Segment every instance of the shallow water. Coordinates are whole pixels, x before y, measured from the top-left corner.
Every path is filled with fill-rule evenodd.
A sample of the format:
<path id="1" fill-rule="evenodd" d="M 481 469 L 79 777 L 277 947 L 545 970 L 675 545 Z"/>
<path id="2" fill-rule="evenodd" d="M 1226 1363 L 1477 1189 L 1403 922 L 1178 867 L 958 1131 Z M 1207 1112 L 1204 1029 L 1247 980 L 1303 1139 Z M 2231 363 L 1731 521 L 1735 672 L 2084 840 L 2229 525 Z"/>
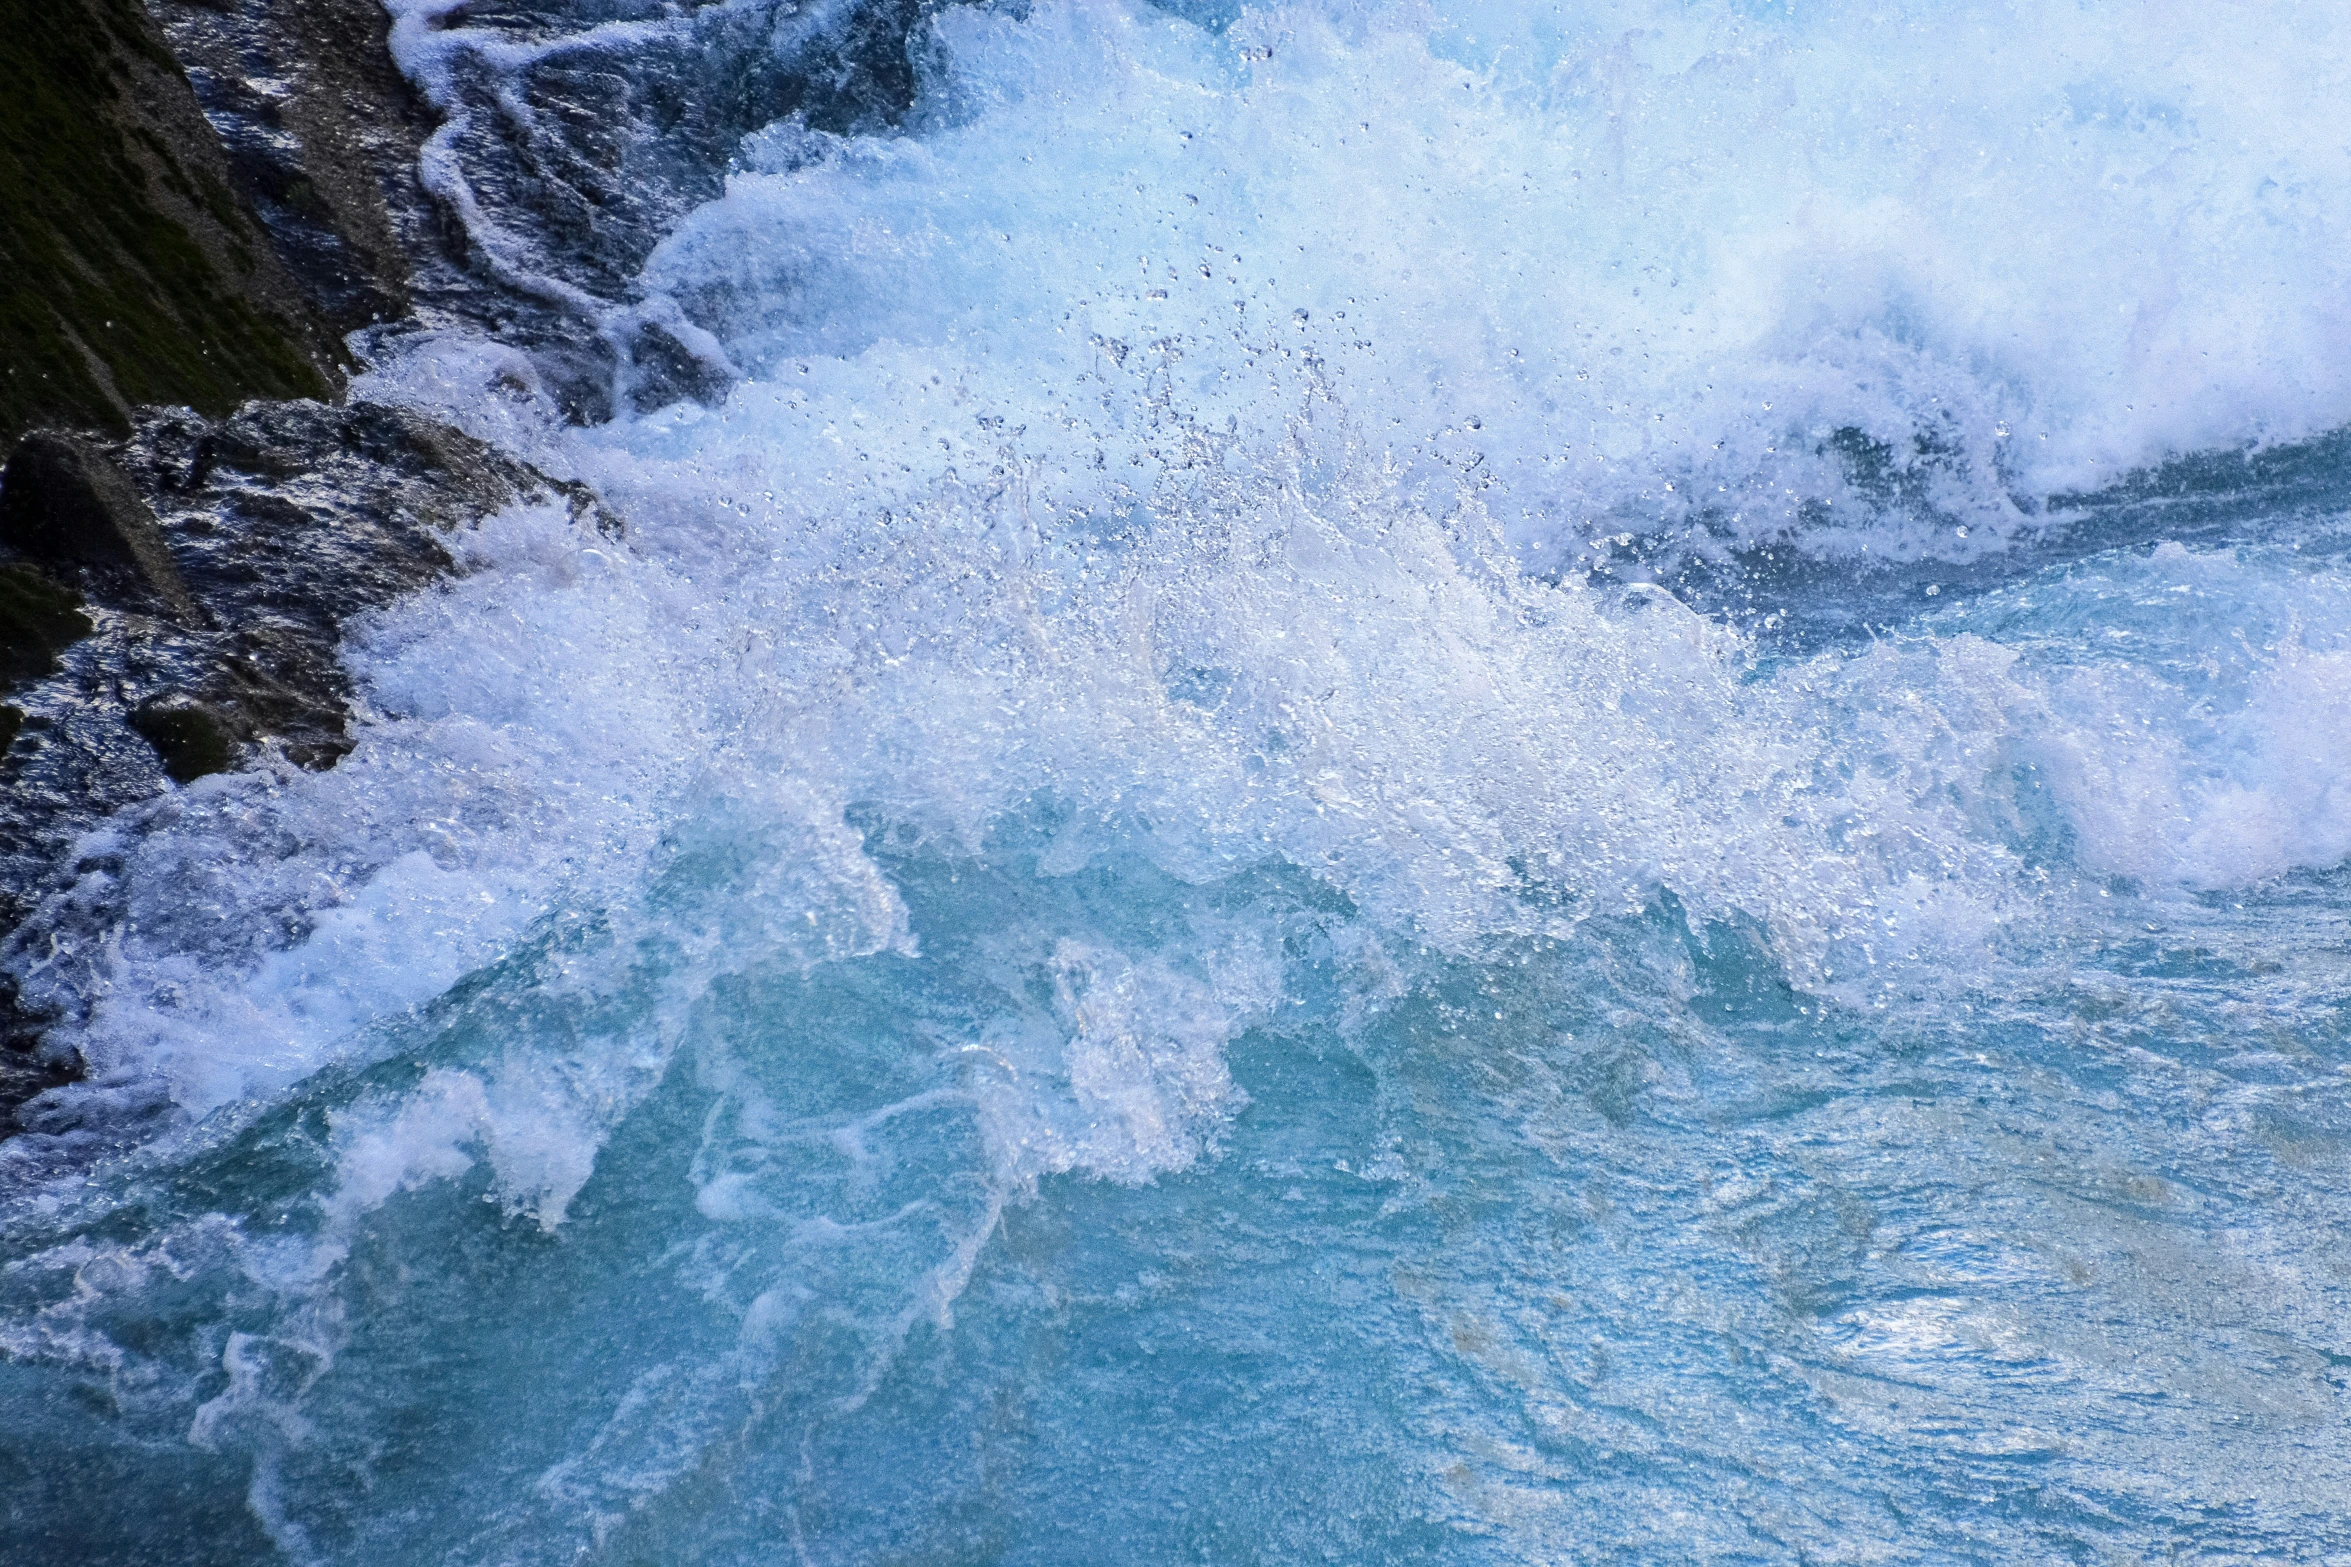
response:
<path id="1" fill-rule="evenodd" d="M 612 422 L 566 425 L 533 345 L 450 329 L 382 340 L 365 394 L 431 408 L 608 498 L 625 537 L 523 507 L 467 538 L 468 574 L 381 614 L 346 649 L 368 710 L 343 765 L 208 779 L 121 819 L 8 959 L 94 1067 L 1 1149 L 0 1462 L 28 1561 L 501 1562 L 2336 1560 L 2351 1552 L 2351 973 L 2351 548 L 2341 226 L 2351 164 L 2326 136 L 2351 27 L 2287 8 L 1622 5 L 1557 12 L 1403 6 L 1186 15 L 1100 3 L 938 14 L 903 123 L 783 121 L 741 144 L 722 196 L 682 213 L 621 294 L 505 209 L 498 137 L 451 135 L 432 154 L 493 261 L 613 344 Z M 738 3 L 493 22 L 402 0 L 402 64 L 454 114 L 554 61 L 655 74 L 705 36 L 790 54 L 842 18 Z M 709 399 L 667 401 L 641 347 L 654 327 Z"/>

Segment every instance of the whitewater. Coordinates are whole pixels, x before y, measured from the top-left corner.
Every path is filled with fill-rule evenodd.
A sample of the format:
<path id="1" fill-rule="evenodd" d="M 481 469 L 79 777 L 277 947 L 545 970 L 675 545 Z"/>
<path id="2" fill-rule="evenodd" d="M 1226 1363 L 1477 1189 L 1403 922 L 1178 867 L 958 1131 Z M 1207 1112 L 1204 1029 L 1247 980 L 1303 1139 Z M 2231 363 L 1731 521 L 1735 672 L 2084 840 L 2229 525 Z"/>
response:
<path id="1" fill-rule="evenodd" d="M 915 26 L 904 116 L 828 126 L 794 114 L 731 142 L 719 195 L 660 207 L 654 129 L 613 127 L 616 194 L 659 214 L 658 239 L 614 285 L 510 199 L 549 71 L 648 83 L 686 57 L 815 60 L 865 14 L 846 3 L 389 0 L 396 59 L 445 119 L 422 168 L 485 271 L 607 349 L 609 418 L 567 419 L 545 343 L 451 320 L 368 335 L 357 396 L 426 410 L 600 495 L 620 524 L 522 504 L 451 540 L 460 573 L 369 618 L 342 654 L 362 698 L 347 759 L 206 778 L 109 821 L 3 961 L 89 1072 L 30 1105 L 0 1152 L 0 1458 L 12 1562 L 365 1563 L 2351 1561 L 2351 133 L 2351 16 L 2286 3 L 1695 1 L 942 6 Z"/>

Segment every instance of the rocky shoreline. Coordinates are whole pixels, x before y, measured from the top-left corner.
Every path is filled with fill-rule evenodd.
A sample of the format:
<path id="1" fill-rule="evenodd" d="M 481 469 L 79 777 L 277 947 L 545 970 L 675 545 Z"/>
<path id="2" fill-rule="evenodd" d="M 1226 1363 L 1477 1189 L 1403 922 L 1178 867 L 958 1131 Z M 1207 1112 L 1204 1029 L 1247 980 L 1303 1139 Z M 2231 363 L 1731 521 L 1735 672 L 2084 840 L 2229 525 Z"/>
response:
<path id="1" fill-rule="evenodd" d="M 589 497 L 418 413 L 343 399 L 345 334 L 400 319 L 416 306 L 420 273 L 445 296 L 464 288 L 463 248 L 416 182 L 417 155 L 432 119 L 394 67 L 378 0 L 211 3 L 63 0 L 0 45 L 25 93 L 6 124 L 0 190 L 11 279 L 0 287 L 0 449 L 8 454 L 0 485 L 0 938 L 44 900 L 104 867 L 83 862 L 80 841 L 104 817 L 207 774 L 255 764 L 326 768 L 347 751 L 348 682 L 336 652 L 346 622 L 452 569 L 447 534 L 522 498 L 560 496 L 584 519 L 617 526 Z M 0 977 L 0 1138 L 17 1129 L 16 1107 L 81 1070 L 41 1047 L 45 1025 Z"/>
<path id="2" fill-rule="evenodd" d="M 636 307 L 636 273 L 670 224 L 717 193 L 742 135 L 786 118 L 837 133 L 898 123 L 914 100 L 929 0 L 855 0 L 847 6 L 475 0 L 400 23 L 437 64 L 404 75 L 387 0 L 58 0 L 18 11 L 0 46 L 13 101 L 0 109 L 0 755 L 0 1139 L 21 1129 L 17 1108 L 83 1068 L 42 1041 L 54 1019 L 27 1008 L 7 975 L 33 965 L 69 903 L 75 944 L 104 941 L 102 820 L 210 773 L 247 767 L 328 768 L 348 750 L 349 684 L 336 650 L 348 622 L 453 569 L 449 533 L 527 497 L 558 499 L 586 526 L 620 527 L 595 498 L 420 413 L 346 398 L 360 361 L 414 333 L 453 330 L 515 349 L 526 396 L 575 423 L 725 393 L 732 371 L 681 340 L 673 315 Z M 629 69 L 603 51 L 598 19 L 624 18 Z"/>

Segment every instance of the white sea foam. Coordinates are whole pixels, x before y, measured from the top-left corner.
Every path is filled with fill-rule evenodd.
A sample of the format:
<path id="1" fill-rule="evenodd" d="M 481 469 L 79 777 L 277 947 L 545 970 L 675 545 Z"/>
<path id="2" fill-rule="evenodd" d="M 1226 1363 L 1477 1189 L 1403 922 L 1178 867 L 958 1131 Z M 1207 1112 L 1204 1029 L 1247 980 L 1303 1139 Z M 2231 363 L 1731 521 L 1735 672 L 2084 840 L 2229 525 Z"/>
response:
<path id="1" fill-rule="evenodd" d="M 2018 754 L 2047 774 L 2089 868 L 2138 880 L 2153 889 L 2242 887 L 2294 869 L 2332 867 L 2351 854 L 2351 801 L 2342 787 L 2351 751 L 2351 601 L 2333 568 L 2304 566 L 2289 547 L 2190 550 L 2169 542 L 1989 596 L 1954 617 L 1961 621 L 2009 618 L 2035 627 L 2023 641 L 2035 672 L 2017 716 Z M 2092 626 L 2115 656 L 2084 657 L 2077 639 Z"/>
<path id="2" fill-rule="evenodd" d="M 1527 16 L 1507 7 L 1262 10 L 1215 37 L 1143 6 L 1041 3 L 1023 17 L 957 9 L 936 24 L 948 60 L 911 138 L 840 142 L 783 125 L 749 141 L 727 198 L 692 216 L 656 255 L 644 279 L 760 377 L 731 409 L 791 446 L 802 483 L 920 488 L 942 469 L 984 463 L 1011 427 L 1043 493 L 1085 501 L 1156 466 L 1145 410 L 1158 398 L 1269 440 L 1304 384 L 1328 377 L 1368 438 L 1417 466 L 1477 467 L 1515 539 L 1561 545 L 1596 517 L 1673 523 L 1714 507 L 1750 536 L 1786 526 L 1797 498 L 1856 502 L 1822 443 L 1841 427 L 1881 440 L 1939 504 L 1997 532 L 2016 521 L 2008 499 L 2097 482 L 2167 454 L 2332 429 L 2351 408 L 2343 252 L 2327 216 L 2351 190 L 2351 154 L 2322 136 L 2346 58 L 2332 24 L 2258 7 L 2012 7 L 1954 22 L 1934 8 L 1824 5 L 1778 10 L 1633 1 Z M 1921 465 L 1919 436 L 1949 450 Z"/>
<path id="3" fill-rule="evenodd" d="M 2021 10 L 1968 31 L 1903 11 L 1608 5 L 1540 25 L 1467 11 L 1261 12 L 1216 36 L 1147 8 L 1043 3 L 1026 16 L 950 11 L 913 135 L 840 140 L 784 124 L 750 140 L 729 189 L 661 247 L 633 312 L 698 324 L 746 378 L 723 404 L 564 430 L 511 354 L 450 337 L 415 345 L 362 390 L 431 405 L 602 489 L 630 518 L 621 544 L 529 510 L 484 527 L 463 580 L 388 611 L 349 650 L 369 707 L 355 754 L 331 773 L 209 780 L 114 828 L 120 865 L 79 896 L 120 913 L 106 941 L 25 958 L 29 986 L 77 1001 L 76 1044 L 106 1082 L 158 1080 L 191 1115 L 283 1090 L 557 918 L 639 910 L 683 834 L 732 834 L 751 873 L 719 916 L 736 961 L 904 947 L 903 912 L 843 813 L 863 807 L 968 852 L 1042 801 L 1064 818 L 1053 873 L 1120 845 L 1195 883 L 1265 859 L 1300 867 L 1393 936 L 1455 954 L 1676 896 L 1696 919 L 1752 916 L 1799 983 L 1869 997 L 1888 967 L 1958 962 L 2038 904 L 2020 881 L 2013 768 L 2043 767 L 2092 870 L 2202 887 L 2336 861 L 2349 845 L 2340 726 L 2288 719 L 2338 687 L 2343 653 L 2324 636 L 2277 641 L 2199 730 L 2155 723 L 2176 686 L 2128 657 L 2054 667 L 1962 622 L 1865 652 L 1762 665 L 1755 643 L 1653 589 L 1612 596 L 1526 570 L 1613 519 L 1720 508 L 1769 533 L 1805 495 L 1852 513 L 1846 544 L 1915 553 L 1920 519 L 1865 510 L 1821 443 L 1851 425 L 1903 457 L 1921 430 L 1950 445 L 1920 472 L 1938 505 L 1979 519 L 1974 551 L 2018 520 L 2009 500 L 2194 446 L 2308 433 L 2351 407 L 2326 202 L 2351 171 L 2302 135 L 2341 49 L 2214 12 L 2167 12 L 2171 52 L 2125 49 L 2123 12 Z M 1235 1102 L 1218 1054 L 1269 988 L 1064 930 L 1044 945 L 1067 1015 L 1025 1079 L 1042 1098 L 992 1115 L 1053 1145 L 1040 1166 L 1134 1176 L 1183 1166 Z M 512 1202 L 553 1223 L 587 1167 L 546 1152 L 561 1140 L 512 1063 L 449 1137 L 488 1139 Z M 402 57 L 427 77 L 451 48 L 424 7 L 401 12 Z"/>

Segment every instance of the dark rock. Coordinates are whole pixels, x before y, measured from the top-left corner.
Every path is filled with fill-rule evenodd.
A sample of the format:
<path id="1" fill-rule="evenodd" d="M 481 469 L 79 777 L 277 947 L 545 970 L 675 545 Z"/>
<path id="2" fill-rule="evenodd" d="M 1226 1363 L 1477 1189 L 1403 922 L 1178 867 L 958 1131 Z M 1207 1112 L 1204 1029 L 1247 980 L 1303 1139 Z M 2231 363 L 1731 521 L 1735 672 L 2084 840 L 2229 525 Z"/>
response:
<path id="1" fill-rule="evenodd" d="M 337 652 L 347 623 L 455 570 L 450 534 L 511 503 L 535 499 L 563 504 L 587 526 L 619 528 L 583 488 L 553 480 L 465 434 L 410 411 L 373 404 L 258 403 L 223 421 L 170 410 L 149 416 L 131 440 L 112 447 L 68 441 L 58 462 L 78 484 L 97 463 L 115 515 L 133 510 L 184 599 L 186 613 L 163 614 L 156 597 L 103 546 L 57 544 L 83 537 L 67 524 L 36 517 L 22 531 L 89 595 L 84 607 L 29 562 L 0 567 L 0 642 L 18 670 L 25 732 L 0 754 L 0 935 L 72 869 L 59 858 L 96 821 L 180 781 L 265 756 L 316 770 L 349 752 L 350 678 Z M 19 489 L 11 469 L 0 511 L 53 491 L 47 478 Z M 204 723 L 179 715 L 201 707 Z"/>
<path id="2" fill-rule="evenodd" d="M 96 444 L 84 438 L 44 430 L 25 437 L 0 474 L 0 547 L 32 561 L 79 570 L 120 591 L 144 596 L 177 619 L 191 620 L 197 609 L 163 541 L 154 513 L 128 477 Z"/>
<path id="3" fill-rule="evenodd" d="M 230 719 L 218 710 L 181 692 L 151 697 L 129 713 L 129 725 L 153 746 L 168 776 L 183 785 L 203 776 L 228 770 L 237 762 L 239 747 Z"/>
<path id="4" fill-rule="evenodd" d="M 321 317 L 340 333 L 399 318 L 410 310 L 418 267 L 455 273 L 440 213 L 419 183 L 418 158 L 435 118 L 394 64 L 388 49 L 390 14 L 378 0 L 149 0 L 149 7 L 225 149 L 232 180 L 251 203 L 290 272 Z"/>
<path id="5" fill-rule="evenodd" d="M 41 1050 L 40 1020 L 27 1015 L 18 1002 L 15 984 L 0 976 L 0 1138 L 14 1130 L 14 1109 L 49 1089 L 71 1082 L 77 1076 L 71 1064 L 46 1057 Z"/>
<path id="6" fill-rule="evenodd" d="M 223 415 L 250 396 L 318 396 L 339 383 L 338 348 L 322 330 L 233 183 L 224 155 L 181 72 L 136 0 L 52 0 L 10 6 L 0 40 L 0 307 L 0 439 L 42 422 L 128 429 L 137 406 L 172 403 Z"/>
<path id="7" fill-rule="evenodd" d="M 305 768 L 329 766 L 344 753 L 349 684 L 336 652 L 346 620 L 422 586 L 453 569 L 444 534 L 520 498 L 549 490 L 530 470 L 420 416 L 365 403 L 344 408 L 297 403 L 255 406 L 215 426 L 168 418 L 150 426 L 128 454 L 161 504 L 188 582 L 222 631 L 184 686 L 224 716 L 238 739 L 275 750 Z"/>
<path id="8" fill-rule="evenodd" d="M 721 403 L 732 386 L 730 376 L 693 354 L 673 333 L 654 323 L 640 326 L 630 342 L 630 402 L 640 414 L 686 399 L 714 407 Z"/>
<path id="9" fill-rule="evenodd" d="M 0 567 L 0 631 L 22 609 L 24 686 L 1 716 L 0 784 L 0 936 L 100 864 L 82 863 L 84 835 L 106 817 L 199 777 L 253 763 L 324 769 L 349 751 L 350 677 L 337 654 L 347 622 L 456 570 L 450 534 L 507 505 L 527 501 L 562 504 L 584 525 L 617 532 L 619 525 L 584 488 L 554 480 L 460 432 L 403 408 L 260 402 L 217 422 L 181 410 L 153 413 L 119 446 L 64 442 L 77 475 L 86 460 L 101 463 L 118 513 L 127 494 L 190 604 L 191 614 L 161 615 L 151 594 L 120 567 L 85 564 L 63 545 L 46 545 L 83 578 L 90 613 L 28 564 Z M 9 1135 L 15 1105 L 74 1073 L 35 1049 L 51 1020 L 28 1013 L 0 975 L 0 1136 Z M 69 921 L 87 929 L 112 917 L 103 906 L 77 907 Z M 37 518 L 31 538 L 83 537 L 65 525 Z M 17 492 L 13 473 L 0 497 L 28 506 L 37 485 Z"/>
<path id="10" fill-rule="evenodd" d="M 350 678 L 337 654 L 346 624 L 456 569 L 448 533 L 531 497 L 563 503 L 582 524 L 618 530 L 594 498 L 417 414 L 378 406 L 324 407 L 340 379 L 339 334 L 382 345 L 406 331 L 474 327 L 528 353 L 538 386 L 581 422 L 676 399 L 724 397 L 727 368 L 690 350 L 686 326 L 718 327 L 724 301 L 683 301 L 684 320 L 611 328 L 640 299 L 642 263 L 679 216 L 720 192 L 741 135 L 789 116 L 831 132 L 897 123 L 914 100 L 918 40 L 934 1 L 473 0 L 439 18 L 480 45 L 457 44 L 441 107 L 424 105 L 392 64 L 378 0 L 25 0 L 0 37 L 0 442 L 37 425 L 95 425 L 118 433 L 110 444 L 47 436 L 26 442 L 0 488 L 0 624 L 0 756 L 0 927 L 20 957 L 67 929 L 93 951 L 122 914 L 99 821 L 189 780 L 236 765 L 328 767 L 349 749 Z M 15 1108 L 75 1073 L 51 1027 L 0 973 L 0 1137 L 14 1124 L 71 1140 L 55 1106 Z M 430 136 L 499 240 L 495 256 L 460 219 L 454 183 L 427 195 L 417 165 Z M 511 48 L 578 36 L 584 22 L 643 22 L 584 47 Z"/>
<path id="11" fill-rule="evenodd" d="M 0 48 L 0 447 L 33 426 L 100 427 L 113 439 L 43 432 L 18 443 L 0 483 L 0 778 L 0 934 L 23 944 L 117 920 L 100 821 L 185 782 L 241 765 L 327 767 L 349 750 L 350 678 L 337 653 L 347 622 L 456 569 L 448 534 L 518 500 L 555 501 L 587 525 L 618 529 L 594 499 L 429 418 L 382 406 L 333 407 L 313 400 L 341 384 L 340 333 L 414 331 L 419 307 L 435 322 L 518 323 L 559 397 L 583 419 L 606 412 L 618 361 L 572 305 L 531 294 L 471 253 L 462 224 L 421 186 L 417 155 L 439 121 L 390 62 L 379 0 L 57 0 L 11 8 Z M 67 1046 L 42 1042 L 53 1021 L 0 973 L 0 1137 L 25 1100 L 77 1074 Z M 624 129 L 574 112 L 622 89 L 553 69 L 545 90 L 564 127 L 555 157 Z M 675 212 L 671 189 L 649 208 L 628 194 L 641 169 L 595 174 L 630 212 Z M 635 223 L 612 254 L 643 254 L 653 230 Z"/>
<path id="12" fill-rule="evenodd" d="M 580 517 L 616 527 L 584 490 L 559 483 L 461 432 L 406 410 L 375 404 L 260 403 L 217 425 L 167 415 L 149 424 L 124 455 L 158 505 L 185 579 L 218 632 L 182 687 L 219 714 L 236 740 L 273 749 L 302 767 L 327 767 L 347 751 L 348 677 L 337 653 L 345 623 L 453 570 L 447 535 L 519 500 L 558 497 Z"/>
<path id="13" fill-rule="evenodd" d="M 413 297 L 422 312 L 467 320 L 529 354 L 538 382 L 568 418 L 587 424 L 680 396 L 714 400 L 724 383 L 665 330 L 608 332 L 605 312 L 637 302 L 645 259 L 681 216 L 719 194 L 743 135 L 796 115 L 813 129 L 840 132 L 897 124 L 914 103 L 917 45 L 934 0 L 857 0 L 823 8 L 776 0 L 688 4 L 665 0 L 472 0 L 442 22 L 479 40 L 479 53 L 460 42 L 447 58 L 436 152 L 462 184 L 481 231 L 471 234 L 452 206 L 434 236 L 459 267 L 453 276 L 425 253 L 424 224 L 408 227 Z M 375 5 L 374 0 L 219 0 L 221 12 L 257 16 L 281 34 L 302 5 Z M 629 38 L 607 37 L 580 47 L 539 47 L 582 36 L 591 21 L 645 24 Z M 166 16 L 192 0 L 157 0 Z"/>
<path id="14" fill-rule="evenodd" d="M 35 568 L 24 565 L 0 566 L 0 690 L 56 672 L 59 653 L 92 631 L 92 623 L 81 610 L 79 596 L 55 583 Z M 12 738 L 16 726 L 11 722 L 7 732 Z"/>

